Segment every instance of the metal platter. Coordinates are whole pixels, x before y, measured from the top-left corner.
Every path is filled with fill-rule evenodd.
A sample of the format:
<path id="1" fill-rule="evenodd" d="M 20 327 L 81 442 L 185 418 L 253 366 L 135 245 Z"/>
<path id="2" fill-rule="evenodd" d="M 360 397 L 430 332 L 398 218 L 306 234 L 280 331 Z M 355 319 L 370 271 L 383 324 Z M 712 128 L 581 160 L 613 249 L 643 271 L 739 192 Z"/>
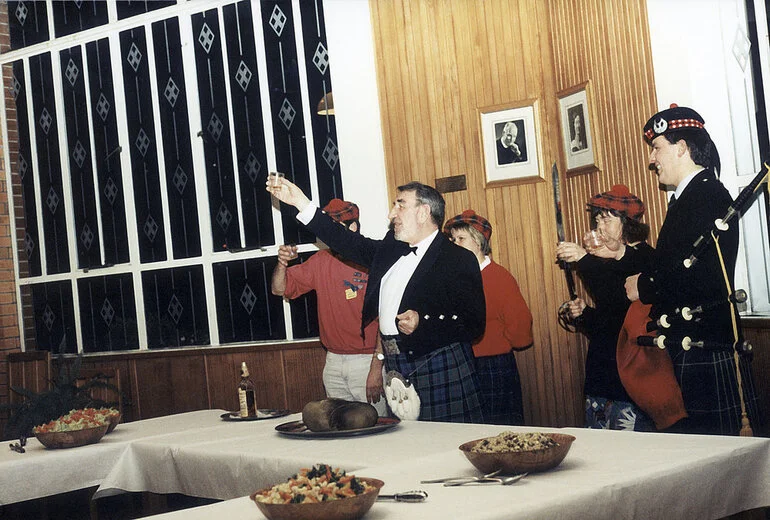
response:
<path id="1" fill-rule="evenodd" d="M 261 420 L 282 417 L 290 414 L 291 410 L 279 409 L 257 409 L 258 415 L 255 417 L 240 417 L 239 412 L 238 411 L 225 413 L 220 416 L 224 421 L 244 422 Z"/>
<path id="2" fill-rule="evenodd" d="M 280 424 L 274 428 L 279 434 L 292 437 L 305 438 L 337 438 L 358 436 L 374 434 L 393 429 L 400 424 L 400 420 L 396 418 L 392 418 L 380 417 L 375 425 L 370 427 L 350 430 L 328 431 L 320 431 L 316 432 L 309 430 L 303 421 L 293 421 Z"/>

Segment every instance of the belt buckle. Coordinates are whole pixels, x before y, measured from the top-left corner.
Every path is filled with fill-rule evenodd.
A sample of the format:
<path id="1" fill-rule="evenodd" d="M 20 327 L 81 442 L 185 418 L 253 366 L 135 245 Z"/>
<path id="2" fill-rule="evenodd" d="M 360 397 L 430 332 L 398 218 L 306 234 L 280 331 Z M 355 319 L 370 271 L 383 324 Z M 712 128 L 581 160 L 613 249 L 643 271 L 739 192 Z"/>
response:
<path id="1" fill-rule="evenodd" d="M 396 355 L 400 354 L 400 352 L 397 341 L 394 337 L 389 339 L 381 339 L 382 346 L 383 348 L 383 352 L 387 355 Z"/>

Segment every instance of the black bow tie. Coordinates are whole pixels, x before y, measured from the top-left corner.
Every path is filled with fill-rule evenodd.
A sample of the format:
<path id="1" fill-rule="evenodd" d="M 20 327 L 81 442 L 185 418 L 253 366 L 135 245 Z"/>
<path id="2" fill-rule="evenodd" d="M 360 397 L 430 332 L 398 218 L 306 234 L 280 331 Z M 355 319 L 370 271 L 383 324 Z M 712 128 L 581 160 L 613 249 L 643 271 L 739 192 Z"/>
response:
<path id="1" fill-rule="evenodd" d="M 669 200 L 668 204 L 668 208 L 671 208 L 675 203 L 677 199 L 676 195 L 674 194 Z"/>
<path id="2" fill-rule="evenodd" d="M 417 254 L 417 249 L 419 249 L 415 246 L 410 246 L 406 248 L 405 248 L 403 252 L 402 251 L 402 256 L 406 256 L 411 253 Z"/>

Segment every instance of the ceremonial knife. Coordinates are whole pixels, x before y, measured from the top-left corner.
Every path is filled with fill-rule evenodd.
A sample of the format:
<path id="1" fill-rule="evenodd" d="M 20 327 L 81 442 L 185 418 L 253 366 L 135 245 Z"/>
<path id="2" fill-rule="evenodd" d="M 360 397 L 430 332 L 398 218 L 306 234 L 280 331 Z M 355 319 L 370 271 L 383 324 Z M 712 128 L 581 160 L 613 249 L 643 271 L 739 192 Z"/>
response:
<path id="1" fill-rule="evenodd" d="M 557 236 L 559 242 L 565 242 L 565 236 L 561 204 L 559 176 L 558 169 L 555 161 L 552 166 L 552 172 L 553 192 L 555 209 Z M 561 260 L 557 262 L 564 272 L 569 292 L 570 300 L 575 300 L 577 297 L 571 263 Z"/>

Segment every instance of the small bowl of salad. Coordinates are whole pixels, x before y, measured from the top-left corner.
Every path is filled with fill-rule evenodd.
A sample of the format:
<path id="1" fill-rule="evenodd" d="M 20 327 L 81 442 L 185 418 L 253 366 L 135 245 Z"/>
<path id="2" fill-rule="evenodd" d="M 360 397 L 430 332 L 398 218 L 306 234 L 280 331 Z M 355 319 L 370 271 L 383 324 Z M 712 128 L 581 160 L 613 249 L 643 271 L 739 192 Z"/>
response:
<path id="1" fill-rule="evenodd" d="M 266 489 L 257 491 L 250 496 L 262 513 L 270 520 L 311 520 L 315 519 L 334 520 L 354 520 L 360 518 L 372 507 L 384 482 L 377 479 L 356 476 L 325 464 L 318 464 L 311 468 L 302 469 L 285 482 Z"/>
<path id="2" fill-rule="evenodd" d="M 49 449 L 70 448 L 96 443 L 105 435 L 110 425 L 110 422 L 107 415 L 94 408 L 88 408 L 79 410 L 72 410 L 57 419 L 33 428 L 33 432 L 40 443 Z"/>

